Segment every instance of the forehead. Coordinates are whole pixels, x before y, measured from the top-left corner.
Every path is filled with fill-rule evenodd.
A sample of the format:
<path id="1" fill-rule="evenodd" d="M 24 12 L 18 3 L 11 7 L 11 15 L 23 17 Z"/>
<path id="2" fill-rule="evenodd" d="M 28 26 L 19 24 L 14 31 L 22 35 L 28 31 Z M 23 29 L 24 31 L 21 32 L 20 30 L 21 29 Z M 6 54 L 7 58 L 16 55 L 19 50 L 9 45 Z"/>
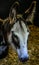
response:
<path id="1" fill-rule="evenodd" d="M 19 33 L 23 33 L 27 32 L 27 27 L 24 22 L 23 20 L 17 20 L 17 22 L 12 26 L 11 31 L 13 31 Z"/>

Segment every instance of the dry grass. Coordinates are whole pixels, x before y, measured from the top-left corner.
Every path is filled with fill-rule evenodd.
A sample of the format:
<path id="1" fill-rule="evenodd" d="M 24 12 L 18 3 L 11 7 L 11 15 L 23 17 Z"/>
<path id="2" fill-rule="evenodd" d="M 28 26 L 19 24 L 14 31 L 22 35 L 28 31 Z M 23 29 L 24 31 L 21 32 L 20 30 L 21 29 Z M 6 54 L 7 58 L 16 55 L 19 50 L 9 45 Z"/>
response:
<path id="1" fill-rule="evenodd" d="M 0 65 L 39 65 L 39 28 L 35 26 L 31 25 L 33 26 L 29 26 L 30 30 L 30 34 L 28 44 L 29 56 L 30 56 L 28 61 L 24 63 L 20 62 L 18 58 L 17 53 L 15 53 L 14 49 L 13 51 L 11 47 L 9 47 L 9 51 L 7 57 L 3 59 L 0 60 Z"/>

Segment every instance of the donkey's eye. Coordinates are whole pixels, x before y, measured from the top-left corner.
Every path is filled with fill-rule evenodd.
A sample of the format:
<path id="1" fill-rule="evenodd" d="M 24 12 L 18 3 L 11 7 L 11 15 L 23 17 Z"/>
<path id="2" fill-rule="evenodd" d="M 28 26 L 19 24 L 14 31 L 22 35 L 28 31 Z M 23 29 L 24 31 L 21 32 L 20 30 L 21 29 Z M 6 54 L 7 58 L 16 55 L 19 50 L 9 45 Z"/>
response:
<path id="1" fill-rule="evenodd" d="M 18 37 L 15 35 L 13 35 L 13 37 L 16 43 L 17 41 L 18 43 Z"/>
<path id="2" fill-rule="evenodd" d="M 12 37 L 12 41 L 16 47 L 17 48 L 18 47 L 19 48 L 20 47 L 19 43 L 19 39 L 18 39 L 17 35 L 14 35 L 13 33 Z"/>

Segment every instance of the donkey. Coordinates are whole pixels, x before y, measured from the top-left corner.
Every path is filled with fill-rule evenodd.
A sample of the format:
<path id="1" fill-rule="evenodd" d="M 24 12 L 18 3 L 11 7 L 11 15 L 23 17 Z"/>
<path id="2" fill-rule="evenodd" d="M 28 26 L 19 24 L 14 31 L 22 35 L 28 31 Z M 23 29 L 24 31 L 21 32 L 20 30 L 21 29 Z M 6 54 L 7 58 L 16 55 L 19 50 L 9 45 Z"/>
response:
<path id="1" fill-rule="evenodd" d="M 18 17 L 17 8 L 19 5 L 20 4 L 16 2 L 15 4 L 16 6 L 13 5 L 10 10 L 9 17 L 10 22 L 6 21 L 4 24 L 4 29 L 7 35 L 7 38 L 8 42 L 12 47 L 13 48 L 15 49 L 17 53 L 20 60 L 20 61 L 24 62 L 28 60 L 29 59 L 28 48 L 27 44 L 29 33 L 29 29 L 27 24 L 27 20 L 26 22 L 27 18 L 26 20 L 23 18 L 24 14 L 21 18 L 20 15 L 18 18 L 17 15 Z M 29 11 L 31 9 L 30 7 Z M 29 19 L 28 21 L 30 21 Z M 32 13 L 31 12 L 31 14 L 32 14 Z M 29 14 L 29 16 L 30 16 L 30 15 Z"/>
<path id="2" fill-rule="evenodd" d="M 8 46 L 5 40 L 4 33 L 3 23 L 1 19 L 0 22 L 0 59 L 4 58 L 4 56 L 5 58 L 8 52 Z"/>

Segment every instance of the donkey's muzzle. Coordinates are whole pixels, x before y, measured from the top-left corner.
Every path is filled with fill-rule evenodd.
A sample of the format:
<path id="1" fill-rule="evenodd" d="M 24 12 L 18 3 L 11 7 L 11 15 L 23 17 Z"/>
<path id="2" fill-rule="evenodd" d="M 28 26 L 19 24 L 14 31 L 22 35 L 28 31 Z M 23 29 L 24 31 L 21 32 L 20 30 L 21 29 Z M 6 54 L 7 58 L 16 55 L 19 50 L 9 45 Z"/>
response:
<path id="1" fill-rule="evenodd" d="M 1 46 L 0 47 L 0 59 L 5 58 L 7 56 L 8 52 L 8 47 L 3 45 Z"/>
<path id="2" fill-rule="evenodd" d="M 29 57 L 24 57 L 26 58 L 20 58 L 21 63 L 22 62 L 24 62 L 28 61 Z"/>

